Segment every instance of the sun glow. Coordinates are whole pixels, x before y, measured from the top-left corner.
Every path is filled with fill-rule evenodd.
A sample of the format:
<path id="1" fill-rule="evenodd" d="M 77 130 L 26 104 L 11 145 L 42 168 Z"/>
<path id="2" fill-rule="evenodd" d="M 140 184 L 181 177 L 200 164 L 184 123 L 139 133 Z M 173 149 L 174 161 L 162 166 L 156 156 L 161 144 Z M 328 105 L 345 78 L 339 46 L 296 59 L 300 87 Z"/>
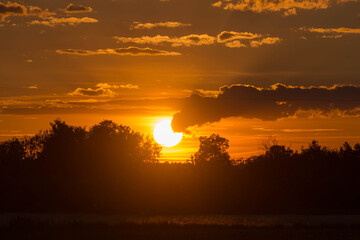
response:
<path id="1" fill-rule="evenodd" d="M 183 133 L 174 133 L 171 127 L 171 120 L 164 120 L 156 124 L 156 125 L 153 132 L 154 137 L 156 142 L 165 147 L 171 147 L 175 146 L 181 142 L 183 135 Z"/>

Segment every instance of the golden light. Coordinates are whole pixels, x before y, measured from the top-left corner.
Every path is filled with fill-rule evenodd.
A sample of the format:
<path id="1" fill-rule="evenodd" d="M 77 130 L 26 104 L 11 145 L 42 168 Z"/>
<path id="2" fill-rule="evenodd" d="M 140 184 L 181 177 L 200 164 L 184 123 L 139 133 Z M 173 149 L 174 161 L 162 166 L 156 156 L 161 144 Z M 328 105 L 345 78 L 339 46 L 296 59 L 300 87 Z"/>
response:
<path id="1" fill-rule="evenodd" d="M 174 133 L 171 127 L 171 120 L 163 120 L 156 125 L 153 132 L 154 137 L 156 142 L 165 147 L 171 147 L 175 146 L 181 142 L 183 135 L 183 133 Z"/>

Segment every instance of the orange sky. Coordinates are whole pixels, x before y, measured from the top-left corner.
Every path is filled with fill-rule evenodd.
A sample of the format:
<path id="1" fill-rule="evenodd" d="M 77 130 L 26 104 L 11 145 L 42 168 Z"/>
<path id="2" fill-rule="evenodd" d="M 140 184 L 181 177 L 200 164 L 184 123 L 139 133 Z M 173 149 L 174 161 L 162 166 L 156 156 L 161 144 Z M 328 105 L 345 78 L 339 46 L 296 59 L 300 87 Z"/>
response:
<path id="1" fill-rule="evenodd" d="M 280 143 L 299 149 L 315 138 L 322 144 L 338 148 L 345 140 L 351 143 L 360 142 L 359 114 L 360 104 L 360 64 L 359 60 L 360 44 L 360 3 L 356 0 L 245 1 L 187 0 L 85 0 L 81 1 L 45 0 L 0 1 L 0 139 L 4 140 L 15 136 L 30 135 L 49 127 L 49 122 L 59 117 L 71 124 L 90 126 L 104 119 L 110 119 L 130 126 L 135 130 L 151 134 L 154 126 L 162 117 L 170 118 L 179 112 L 178 126 L 189 127 L 182 142 L 176 147 L 163 150 L 163 159 L 178 160 L 188 159 L 198 148 L 198 137 L 216 132 L 230 140 L 230 151 L 232 158 L 261 153 L 260 142 L 269 136 L 276 136 Z"/>

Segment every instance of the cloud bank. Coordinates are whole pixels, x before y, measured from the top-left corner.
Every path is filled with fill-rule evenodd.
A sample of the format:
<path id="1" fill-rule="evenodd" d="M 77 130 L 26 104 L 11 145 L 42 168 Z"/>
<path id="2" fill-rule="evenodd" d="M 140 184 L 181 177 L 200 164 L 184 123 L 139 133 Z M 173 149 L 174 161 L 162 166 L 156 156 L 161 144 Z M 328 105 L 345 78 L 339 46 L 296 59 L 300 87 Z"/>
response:
<path id="1" fill-rule="evenodd" d="M 120 43 L 128 43 L 143 44 L 160 45 L 165 43 L 169 43 L 173 47 L 179 47 L 184 46 L 188 47 L 193 46 L 212 45 L 216 43 L 224 44 L 226 46 L 231 48 L 248 47 L 258 47 L 265 44 L 268 45 L 272 45 L 280 42 L 280 38 L 276 37 L 264 36 L 260 34 L 248 32 L 223 31 L 215 37 L 204 34 L 193 34 L 185 36 L 179 37 L 174 37 L 158 35 L 154 36 L 130 37 L 118 37 L 120 36 L 113 37 Z"/>
<path id="2" fill-rule="evenodd" d="M 335 113 L 339 116 L 358 116 L 360 113 L 360 86 L 334 86 L 329 88 L 325 87 L 300 87 L 286 86 L 281 84 L 277 84 L 269 88 L 258 88 L 254 86 L 244 85 L 235 85 L 222 87 L 216 97 L 210 97 L 197 93 L 192 94 L 189 98 L 185 99 L 180 112 L 176 113 L 173 117 L 172 126 L 174 130 L 181 132 L 192 126 L 200 126 L 206 123 L 210 123 L 219 121 L 223 118 L 231 117 L 254 118 L 271 121 L 283 118 L 293 117 L 302 112 L 309 111 L 315 113 L 319 116 L 328 116 Z"/>

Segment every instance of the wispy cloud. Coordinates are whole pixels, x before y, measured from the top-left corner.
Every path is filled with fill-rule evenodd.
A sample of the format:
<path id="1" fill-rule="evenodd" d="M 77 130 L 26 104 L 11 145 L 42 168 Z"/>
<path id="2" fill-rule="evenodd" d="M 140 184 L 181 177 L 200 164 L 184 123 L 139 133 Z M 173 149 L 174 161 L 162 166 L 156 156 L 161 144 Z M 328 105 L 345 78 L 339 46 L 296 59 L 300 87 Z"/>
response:
<path id="1" fill-rule="evenodd" d="M 86 17 L 80 18 L 75 17 L 63 18 L 50 17 L 42 20 L 34 20 L 28 23 L 30 25 L 42 25 L 52 27 L 54 27 L 58 25 L 62 26 L 71 25 L 69 26 L 74 26 L 78 25 L 82 23 L 97 23 L 98 21 L 97 19 L 93 18 Z"/>
<path id="2" fill-rule="evenodd" d="M 226 47 L 233 48 L 237 48 L 248 47 L 248 46 L 242 43 L 238 40 L 236 40 L 227 42 L 224 43 Z"/>
<path id="3" fill-rule="evenodd" d="M 310 27 L 310 28 L 303 27 L 299 30 L 307 31 L 315 33 L 330 33 L 347 34 L 360 34 L 360 28 L 348 28 L 344 27 L 336 28 L 314 28 Z"/>
<path id="4" fill-rule="evenodd" d="M 358 34 L 360 34 L 360 28 L 348 28 L 344 27 L 336 28 L 322 28 L 306 27 L 302 27 L 298 29 L 302 31 L 308 31 L 308 32 L 321 35 L 321 38 L 333 39 L 337 39 L 341 38 L 345 35 Z"/>
<path id="5" fill-rule="evenodd" d="M 55 14 L 54 12 L 51 12 L 47 9 L 43 9 L 39 7 L 34 6 L 30 6 L 28 11 L 28 15 L 32 16 L 47 17 L 52 15 L 56 15 Z"/>
<path id="6" fill-rule="evenodd" d="M 248 32 L 242 32 L 228 31 L 224 31 L 217 35 L 217 40 L 219 43 L 230 42 L 228 41 L 238 40 L 249 39 L 260 38 L 261 36 L 262 35 Z"/>
<path id="7" fill-rule="evenodd" d="M 139 86 L 138 85 L 128 84 L 123 84 L 119 85 L 115 84 L 102 83 L 98 83 L 96 86 L 100 88 L 107 89 L 121 89 L 119 88 L 126 89 L 139 89 Z"/>
<path id="8" fill-rule="evenodd" d="M 325 9 L 329 7 L 332 1 L 328 0 L 279 0 L 277 1 L 273 0 L 267 1 L 269 0 L 220 0 L 212 4 L 213 7 L 223 8 L 224 10 L 245 11 L 251 11 L 256 13 L 269 12 L 276 12 L 283 11 L 285 16 L 294 15 L 296 14 L 296 9 L 304 9 L 308 10 L 315 9 Z"/>
<path id="9" fill-rule="evenodd" d="M 152 36 L 134 37 L 136 38 L 130 37 L 113 37 L 119 42 L 125 43 L 148 44 L 157 45 L 165 43 L 170 43 L 173 47 L 188 46 L 189 46 L 211 45 L 215 43 L 216 38 L 205 34 L 200 35 L 196 34 L 192 34 L 187 36 L 179 37 L 175 37 L 163 36 L 159 35 L 151 37 Z"/>
<path id="10" fill-rule="evenodd" d="M 114 91 L 111 90 L 112 87 L 111 86 L 107 84 L 102 86 L 98 84 L 96 89 L 88 88 L 78 88 L 74 91 L 70 93 L 69 94 L 69 95 L 74 96 L 101 97 L 111 97 L 116 95 Z"/>
<path id="11" fill-rule="evenodd" d="M 105 49 L 91 50 L 72 49 L 62 50 L 60 50 L 55 51 L 59 54 L 66 54 L 83 56 L 100 55 L 109 55 L 130 56 L 176 56 L 181 55 L 181 53 L 175 52 L 171 52 L 163 50 L 154 49 L 148 48 L 129 47 L 127 48 Z"/>
<path id="12" fill-rule="evenodd" d="M 276 37 L 269 37 L 259 40 L 255 40 L 250 42 L 250 46 L 253 47 L 258 47 L 264 45 L 272 45 L 277 43 L 280 42 L 280 38 Z"/>
<path id="13" fill-rule="evenodd" d="M 263 34 L 259 34 L 248 32 L 244 32 L 226 31 L 222 31 L 217 37 L 217 42 L 226 44 L 224 45 L 231 48 L 251 47 L 258 47 L 264 45 L 272 45 L 277 43 L 280 42 L 280 38 L 276 37 L 270 37 L 261 35 Z"/>
<path id="14" fill-rule="evenodd" d="M 136 22 L 132 23 L 135 25 L 130 28 L 131 29 L 149 29 L 161 27 L 167 28 L 171 28 L 184 27 L 191 26 L 191 24 L 187 24 L 179 22 L 169 22 L 169 21 L 167 22 L 149 23 L 144 23 Z"/>

